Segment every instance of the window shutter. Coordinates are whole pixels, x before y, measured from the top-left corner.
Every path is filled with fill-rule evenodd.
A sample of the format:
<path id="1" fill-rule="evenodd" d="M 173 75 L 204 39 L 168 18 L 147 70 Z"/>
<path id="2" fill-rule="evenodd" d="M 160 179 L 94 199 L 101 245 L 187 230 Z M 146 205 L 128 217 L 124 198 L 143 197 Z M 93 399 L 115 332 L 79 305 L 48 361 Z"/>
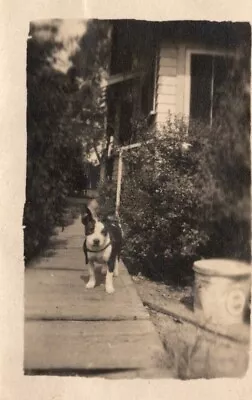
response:
<path id="1" fill-rule="evenodd" d="M 141 100 L 141 104 L 142 112 L 144 116 L 148 116 L 151 114 L 149 113 L 154 113 L 156 109 L 156 92 L 157 70 L 157 57 L 155 56 L 152 61 L 149 70 L 145 76 L 144 81 L 142 87 Z"/>

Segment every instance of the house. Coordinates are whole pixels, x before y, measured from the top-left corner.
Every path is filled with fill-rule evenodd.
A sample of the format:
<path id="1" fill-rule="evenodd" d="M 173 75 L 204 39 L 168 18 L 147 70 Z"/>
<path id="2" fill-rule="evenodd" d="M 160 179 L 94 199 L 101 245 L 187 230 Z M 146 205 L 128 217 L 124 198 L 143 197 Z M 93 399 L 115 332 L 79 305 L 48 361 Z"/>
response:
<path id="1" fill-rule="evenodd" d="M 131 119 L 143 114 L 148 120 L 150 125 L 161 125 L 166 122 L 168 113 L 184 115 L 190 119 L 201 119 L 211 125 L 215 117 L 218 106 L 218 90 L 225 80 L 231 64 L 236 56 L 240 46 L 244 40 L 250 40 L 250 24 L 238 23 L 219 23 L 203 21 L 193 21 L 153 22 L 130 20 L 111 21 L 112 28 L 110 72 L 107 84 L 107 132 L 109 137 L 113 138 L 113 145 L 114 151 L 107 165 L 107 179 L 117 180 L 118 185 L 117 207 L 120 200 L 120 186 L 122 178 L 122 152 L 138 144 L 131 123 Z"/>

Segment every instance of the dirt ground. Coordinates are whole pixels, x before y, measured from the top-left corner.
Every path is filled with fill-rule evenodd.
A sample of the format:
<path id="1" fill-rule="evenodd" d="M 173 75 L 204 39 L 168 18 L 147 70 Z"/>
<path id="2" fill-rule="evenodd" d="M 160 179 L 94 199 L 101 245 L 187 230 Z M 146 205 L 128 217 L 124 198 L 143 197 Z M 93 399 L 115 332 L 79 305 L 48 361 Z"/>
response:
<path id="1" fill-rule="evenodd" d="M 174 376 L 181 379 L 231 377 L 239 377 L 245 375 L 248 367 L 249 357 L 249 346 L 236 343 L 205 331 L 187 322 L 182 321 L 167 315 L 160 313 L 148 308 L 150 317 L 158 332 L 166 350 L 167 358 L 164 362 L 168 368 L 174 370 Z M 170 300 L 179 302 L 187 298 L 187 301 L 192 298 L 192 286 L 177 287 L 175 288 L 171 285 L 151 281 L 141 276 L 133 277 L 138 292 L 143 302 L 147 301 L 157 305 L 161 305 Z"/>

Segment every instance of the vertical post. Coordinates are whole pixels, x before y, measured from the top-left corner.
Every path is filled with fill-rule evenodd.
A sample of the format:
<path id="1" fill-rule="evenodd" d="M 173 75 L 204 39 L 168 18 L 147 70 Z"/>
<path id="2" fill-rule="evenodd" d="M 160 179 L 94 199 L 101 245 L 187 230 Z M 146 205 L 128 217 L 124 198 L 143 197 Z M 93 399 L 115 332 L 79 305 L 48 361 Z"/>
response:
<path id="1" fill-rule="evenodd" d="M 214 83 L 215 67 L 215 59 L 213 55 L 212 59 L 212 63 L 211 80 L 211 97 L 210 114 L 210 127 L 212 127 L 213 117 L 213 109 L 214 93 Z"/>
<path id="2" fill-rule="evenodd" d="M 100 172 L 99 183 L 102 184 L 104 183 L 106 174 L 106 169 L 105 160 L 103 156 L 100 164 Z"/>
<path id="3" fill-rule="evenodd" d="M 156 112 L 156 105 L 157 89 L 157 85 L 158 67 L 158 59 L 160 55 L 160 49 L 156 47 L 155 50 L 154 68 L 154 80 L 153 93 L 152 106 L 152 110 L 150 110 Z"/>
<path id="4" fill-rule="evenodd" d="M 185 82 L 186 82 L 186 46 L 184 45 L 180 45 L 178 49 L 177 58 L 177 80 L 176 101 L 176 113 L 181 115 L 186 114 L 187 110 L 185 112 L 185 94 L 186 86 Z"/>
<path id="5" fill-rule="evenodd" d="M 116 214 L 117 216 L 119 212 L 120 202 L 121 191 L 122 177 L 122 150 L 120 150 L 119 153 L 118 165 L 117 180 L 116 197 Z"/>

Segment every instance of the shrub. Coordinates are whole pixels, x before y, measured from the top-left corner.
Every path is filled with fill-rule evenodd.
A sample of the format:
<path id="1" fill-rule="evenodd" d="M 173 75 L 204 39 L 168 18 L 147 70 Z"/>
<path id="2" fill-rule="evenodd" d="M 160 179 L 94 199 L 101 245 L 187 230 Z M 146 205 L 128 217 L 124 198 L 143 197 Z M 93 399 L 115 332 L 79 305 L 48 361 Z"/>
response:
<path id="1" fill-rule="evenodd" d="M 121 205 L 120 211 L 127 235 L 125 254 L 130 264 L 136 266 L 144 273 L 153 277 L 164 279 L 165 275 L 174 274 L 175 270 L 182 274 L 183 267 L 199 256 L 200 250 L 204 248 L 209 238 L 205 225 L 204 212 L 200 184 L 202 182 L 200 158 L 195 150 L 196 143 L 186 150 L 187 128 L 182 118 L 176 118 L 174 122 L 170 117 L 162 131 L 148 131 L 143 139 L 144 143 L 141 148 L 130 152 L 125 155 L 125 166 L 126 170 L 123 183 Z M 200 130 L 200 126 L 194 128 Z"/>
<path id="2" fill-rule="evenodd" d="M 237 135 L 237 123 L 233 122 L 233 130 L 227 130 L 224 116 L 219 124 L 214 125 L 211 129 L 198 122 L 192 122 L 188 131 L 182 118 L 169 118 L 162 131 L 147 130 L 143 124 L 138 125 L 138 138 L 143 142 L 141 147 L 124 154 L 124 174 L 121 199 L 120 214 L 126 236 L 124 248 L 124 256 L 133 273 L 139 272 L 158 279 L 164 279 L 167 275 L 180 279 L 189 273 L 194 260 L 204 257 L 228 257 L 242 259 L 249 259 L 250 255 L 249 239 L 250 233 L 250 215 L 249 211 L 250 197 L 250 171 L 248 142 L 249 138 L 249 130 Z M 112 213 L 115 209 L 115 184 L 103 186 L 100 191 L 102 207 Z"/>
<path id="3" fill-rule="evenodd" d="M 105 218 L 110 215 L 110 216 L 115 214 L 116 189 L 116 182 L 112 182 L 108 183 L 109 182 L 105 182 L 100 184 L 98 190 L 99 194 L 98 198 L 100 215 L 104 218 Z"/>
<path id="4" fill-rule="evenodd" d="M 76 170 L 82 168 L 82 145 L 79 137 L 71 128 L 71 119 L 69 115 L 69 95 L 75 91 L 68 76 L 47 67 L 47 57 L 42 53 L 46 51 L 46 46 L 41 46 L 35 41 L 31 41 L 28 46 L 27 59 L 27 165 L 26 198 L 23 221 L 25 226 L 24 235 L 24 246 L 26 263 L 46 245 L 55 226 L 63 224 L 66 205 L 66 198 L 71 182 Z"/>
<path id="5" fill-rule="evenodd" d="M 86 188 L 87 162 L 87 154 L 104 135 L 103 125 L 105 108 L 102 89 L 100 85 L 108 51 L 108 22 L 92 20 L 88 22 L 76 22 L 78 26 L 77 31 L 70 29 L 68 35 L 62 34 L 64 27 L 64 20 L 52 20 L 36 21 L 31 23 L 30 30 L 31 37 L 28 41 L 27 52 L 27 168 L 26 199 L 23 222 L 26 227 L 24 231 L 24 237 L 25 257 L 27 261 L 45 246 L 55 226 L 64 224 L 66 208 L 66 198 L 69 193 L 80 192 Z"/>
<path id="6" fill-rule="evenodd" d="M 170 116 L 162 130 L 149 130 L 145 122 L 137 122 L 133 127 L 137 141 L 142 142 L 142 147 L 124 153 L 124 175 L 122 189 L 120 212 L 126 236 L 124 255 L 135 273 L 139 271 L 153 277 L 164 279 L 165 275 L 176 272 L 180 278 L 184 273 L 184 267 L 191 267 L 194 260 L 204 257 L 220 257 L 240 259 L 249 261 L 251 256 L 250 243 L 250 185 L 251 181 L 250 160 L 250 48 L 246 46 L 241 49 L 241 56 L 237 58 L 226 85 L 221 90 L 219 108 L 211 128 L 197 121 L 190 121 L 188 132 L 183 118 Z M 107 187 L 105 190 L 107 202 L 111 190 L 111 197 L 115 202 L 115 190 Z M 185 142 L 189 142 L 190 146 L 186 149 Z"/>
<path id="7" fill-rule="evenodd" d="M 213 255 L 243 259 L 249 261 L 251 256 L 250 241 L 250 218 L 251 214 L 250 199 L 251 172 L 250 167 L 251 162 L 250 155 L 250 49 L 246 46 L 241 48 L 241 57 L 237 59 L 233 69 L 230 73 L 229 79 L 222 89 L 220 106 L 217 117 L 211 130 L 211 134 L 208 138 L 208 147 L 204 154 L 205 161 L 218 190 L 216 200 L 212 201 L 209 193 L 205 190 L 205 198 L 212 207 L 208 207 L 208 217 L 211 222 L 211 241 L 208 246 L 213 249 Z"/>

